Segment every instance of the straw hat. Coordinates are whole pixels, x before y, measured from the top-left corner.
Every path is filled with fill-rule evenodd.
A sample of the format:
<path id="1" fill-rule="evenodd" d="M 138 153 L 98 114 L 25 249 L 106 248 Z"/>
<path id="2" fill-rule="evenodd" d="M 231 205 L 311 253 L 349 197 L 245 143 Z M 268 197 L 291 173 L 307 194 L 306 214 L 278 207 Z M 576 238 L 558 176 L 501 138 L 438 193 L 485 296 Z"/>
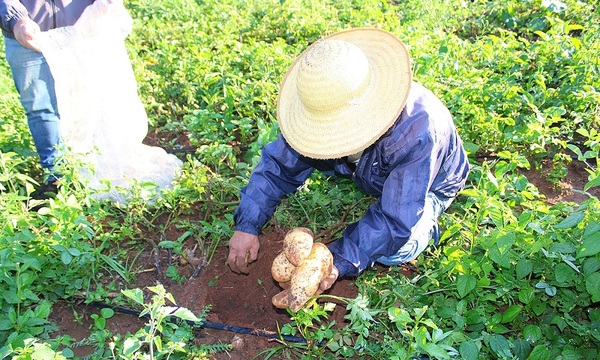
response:
<path id="1" fill-rule="evenodd" d="M 405 106 L 412 79 L 409 55 L 405 45 L 393 34 L 379 29 L 363 28 L 342 31 L 321 39 L 307 48 L 291 65 L 282 82 L 277 105 L 277 116 L 282 133 L 288 143 L 301 154 L 316 159 L 333 159 L 355 154 L 369 147 L 392 126 Z"/>

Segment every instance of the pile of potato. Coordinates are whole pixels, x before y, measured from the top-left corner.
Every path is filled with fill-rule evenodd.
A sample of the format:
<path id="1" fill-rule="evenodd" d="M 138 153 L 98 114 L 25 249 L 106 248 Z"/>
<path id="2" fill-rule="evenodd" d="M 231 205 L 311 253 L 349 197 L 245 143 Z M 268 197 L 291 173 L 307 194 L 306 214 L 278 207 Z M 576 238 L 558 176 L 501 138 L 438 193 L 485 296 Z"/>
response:
<path id="1" fill-rule="evenodd" d="M 274 260 L 271 268 L 272 276 L 284 290 L 272 297 L 272 302 L 275 307 L 283 309 L 289 307 L 291 311 L 296 312 L 301 309 L 310 298 L 321 293 L 318 283 L 331 273 L 333 262 L 333 257 L 327 246 L 321 243 L 314 243 L 313 233 L 308 228 L 296 228 L 289 231 L 286 235 L 283 242 L 283 249 Z"/>

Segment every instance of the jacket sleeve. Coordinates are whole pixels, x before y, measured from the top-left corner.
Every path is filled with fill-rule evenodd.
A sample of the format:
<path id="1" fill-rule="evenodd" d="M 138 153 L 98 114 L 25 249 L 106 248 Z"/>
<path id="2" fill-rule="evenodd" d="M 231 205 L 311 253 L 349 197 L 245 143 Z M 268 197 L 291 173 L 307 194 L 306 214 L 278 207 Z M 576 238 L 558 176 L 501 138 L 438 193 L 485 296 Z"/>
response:
<path id="1" fill-rule="evenodd" d="M 6 31 L 12 33 L 15 24 L 20 18 L 29 16 L 28 12 L 24 5 L 20 1 L 16 0 L 0 0 L 0 8 L 1 24 L 1 28 Z"/>
<path id="2" fill-rule="evenodd" d="M 248 183 L 240 192 L 241 202 L 234 214 L 234 218 L 237 230 L 257 235 L 265 224 L 271 217 L 282 197 L 293 192 L 301 186 L 313 171 L 313 165 L 311 160 L 301 155 L 290 147 L 280 134 L 279 138 L 263 148 L 260 160 L 251 175 Z"/>
<path id="3" fill-rule="evenodd" d="M 375 203 L 371 205 L 361 220 L 349 226 L 344 232 L 343 237 L 329 246 L 334 256 L 334 262 L 340 272 L 340 276 L 356 276 L 375 262 L 379 257 L 392 255 L 398 251 L 408 240 L 414 227 L 420 219 L 428 190 L 433 180 L 433 175 L 439 165 L 437 156 L 433 156 L 436 151 L 433 139 L 428 136 L 422 136 L 397 152 L 392 168 L 383 185 L 382 193 Z"/>

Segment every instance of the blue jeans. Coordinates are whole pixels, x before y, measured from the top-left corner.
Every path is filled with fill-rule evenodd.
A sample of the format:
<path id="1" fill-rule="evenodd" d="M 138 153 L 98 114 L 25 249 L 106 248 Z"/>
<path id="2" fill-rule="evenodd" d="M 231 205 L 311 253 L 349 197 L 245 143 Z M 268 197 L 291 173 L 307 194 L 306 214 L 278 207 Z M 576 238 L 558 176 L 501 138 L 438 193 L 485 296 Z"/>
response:
<path id="1" fill-rule="evenodd" d="M 439 217 L 450 205 L 455 198 L 447 198 L 438 196 L 431 192 L 427 194 L 422 216 L 413 228 L 409 239 L 405 245 L 401 247 L 397 253 L 393 255 L 380 257 L 376 262 L 389 266 L 399 265 L 413 260 L 426 249 L 432 239 L 435 245 L 439 241 L 440 233 L 438 221 Z"/>
<path id="2" fill-rule="evenodd" d="M 54 80 L 47 63 L 42 53 L 23 47 L 18 41 L 5 37 L 5 51 L 7 60 L 12 72 L 13 79 L 28 120 L 28 124 L 42 167 L 49 177 L 45 180 L 51 182 L 57 180 L 54 171 L 55 162 L 59 154 L 58 147 L 60 140 L 60 131 L 59 116 L 54 85 Z"/>

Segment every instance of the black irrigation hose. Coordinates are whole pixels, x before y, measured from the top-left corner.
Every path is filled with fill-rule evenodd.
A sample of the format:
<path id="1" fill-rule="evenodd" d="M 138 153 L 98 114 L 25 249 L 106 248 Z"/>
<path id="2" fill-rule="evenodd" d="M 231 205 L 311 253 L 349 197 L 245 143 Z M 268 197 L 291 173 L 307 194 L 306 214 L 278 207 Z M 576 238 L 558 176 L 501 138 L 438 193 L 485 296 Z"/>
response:
<path id="1" fill-rule="evenodd" d="M 306 339 L 300 337 L 285 335 L 280 335 L 273 332 L 237 326 L 229 326 L 224 324 L 206 321 L 202 321 L 200 327 L 233 332 L 241 334 L 249 334 L 274 339 L 281 339 L 289 342 L 302 343 L 307 343 Z M 110 305 L 98 302 L 90 302 L 92 303 L 86 304 L 99 309 L 108 308 L 116 312 L 130 315 L 134 315 L 139 318 L 140 317 L 148 318 L 148 315 L 140 316 L 141 312 L 139 311 L 122 307 Z M 431 360 L 427 355 L 413 358 L 412 360 Z M 184 321 L 189 325 L 195 327 L 200 326 L 196 323 L 188 320 Z M 178 308 L 177 308 L 172 311 L 175 312 Z"/>
<path id="2" fill-rule="evenodd" d="M 166 148 L 163 148 L 167 153 L 172 154 L 185 153 L 183 154 L 191 153 L 195 153 L 197 150 L 197 148 L 180 148 L 176 149 L 174 148 L 170 149 Z"/>
<path id="3" fill-rule="evenodd" d="M 188 320 L 184 321 L 189 325 L 195 327 L 203 327 L 213 329 L 233 332 L 241 334 L 249 334 L 274 339 L 281 339 L 289 342 L 302 343 L 307 343 L 306 339 L 301 337 L 285 335 L 281 335 L 273 332 L 237 326 L 231 326 L 219 323 L 204 321 L 199 324 Z M 139 318 L 140 317 L 148 318 L 150 316 L 146 315 L 140 316 L 141 312 L 136 310 L 126 308 L 118 306 L 114 306 L 98 302 L 90 302 L 88 305 L 99 309 L 108 308 L 116 312 L 124 314 L 134 315 Z M 175 312 L 178 308 L 172 311 Z"/>
<path id="4" fill-rule="evenodd" d="M 274 339 L 281 339 L 289 342 L 302 343 L 307 343 L 306 339 L 300 337 L 285 335 L 280 335 L 273 332 L 237 326 L 229 326 L 224 324 L 206 321 L 202 321 L 200 327 L 233 332 L 243 334 L 249 334 Z M 140 316 L 141 312 L 139 311 L 122 307 L 109 305 L 99 302 L 90 302 L 88 305 L 99 309 L 108 308 L 116 312 L 135 316 L 139 318 L 140 317 L 148 318 L 150 316 L 146 315 Z M 412 358 L 412 360 L 431 360 L 428 356 L 424 355 L 422 356 Z M 199 326 L 197 323 L 187 320 L 184 321 L 189 325 L 195 327 Z M 172 313 L 178 310 L 179 308 L 174 309 Z"/>

